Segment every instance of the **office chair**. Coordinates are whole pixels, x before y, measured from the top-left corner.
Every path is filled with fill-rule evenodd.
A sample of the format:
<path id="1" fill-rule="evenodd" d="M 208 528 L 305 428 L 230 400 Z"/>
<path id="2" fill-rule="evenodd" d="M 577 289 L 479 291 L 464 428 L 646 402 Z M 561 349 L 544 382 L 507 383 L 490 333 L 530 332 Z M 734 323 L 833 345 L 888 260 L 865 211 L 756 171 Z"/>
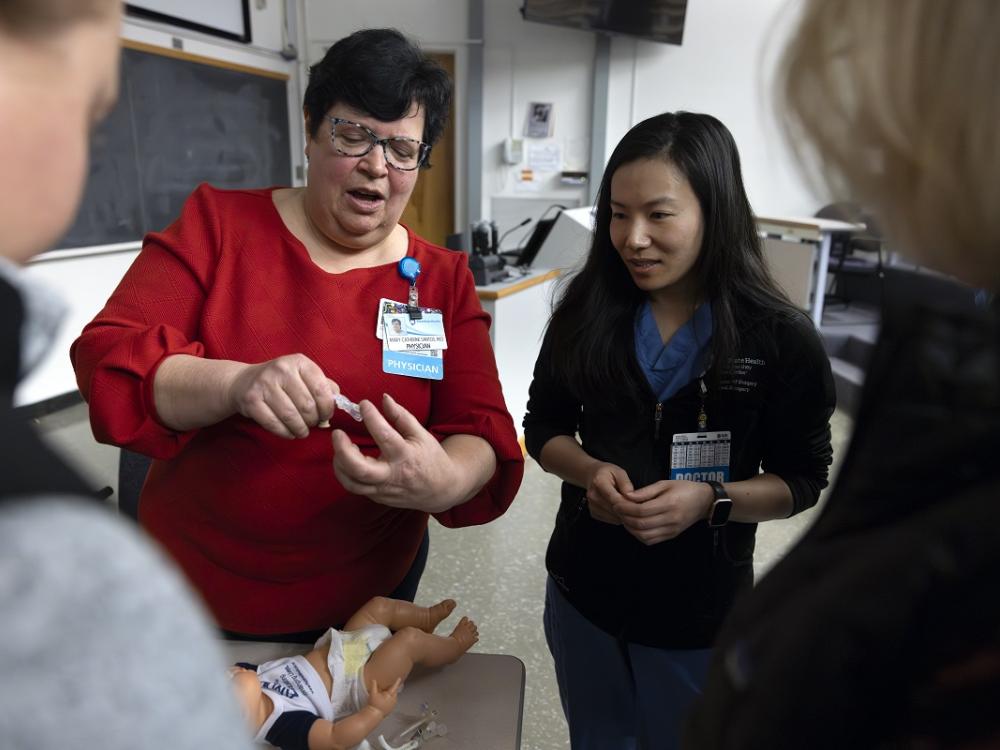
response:
<path id="1" fill-rule="evenodd" d="M 147 456 L 124 449 L 120 449 L 118 473 L 118 502 L 119 512 L 126 516 L 138 521 L 138 514 L 140 494 L 150 467 L 152 459 Z"/>
<path id="2" fill-rule="evenodd" d="M 867 229 L 861 232 L 837 232 L 832 234 L 828 272 L 833 278 L 833 291 L 826 292 L 824 304 L 839 303 L 849 307 L 851 300 L 843 283 L 846 276 L 867 276 L 882 280 L 884 270 L 882 233 L 874 217 L 855 204 L 847 202 L 840 202 L 826 205 L 816 212 L 815 217 L 855 223 L 863 223 Z M 874 261 L 869 257 L 873 252 L 875 256 Z M 881 282 L 879 287 L 879 297 L 881 297 Z M 860 252 L 866 255 L 855 255 Z"/>

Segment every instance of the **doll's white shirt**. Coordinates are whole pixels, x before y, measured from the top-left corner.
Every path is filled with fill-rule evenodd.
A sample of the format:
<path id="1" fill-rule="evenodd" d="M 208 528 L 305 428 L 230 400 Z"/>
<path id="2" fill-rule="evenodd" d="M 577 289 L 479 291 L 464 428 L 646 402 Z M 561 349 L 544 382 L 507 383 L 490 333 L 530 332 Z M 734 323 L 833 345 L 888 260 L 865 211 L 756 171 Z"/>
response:
<path id="1" fill-rule="evenodd" d="M 330 697 L 320 676 L 304 656 L 299 655 L 267 662 L 259 666 L 257 672 L 261 687 L 274 704 L 273 710 L 260 728 L 255 738 L 258 741 L 266 741 L 266 736 L 277 719 L 283 714 L 290 711 L 307 711 L 329 721 L 334 721 L 334 711 Z"/>

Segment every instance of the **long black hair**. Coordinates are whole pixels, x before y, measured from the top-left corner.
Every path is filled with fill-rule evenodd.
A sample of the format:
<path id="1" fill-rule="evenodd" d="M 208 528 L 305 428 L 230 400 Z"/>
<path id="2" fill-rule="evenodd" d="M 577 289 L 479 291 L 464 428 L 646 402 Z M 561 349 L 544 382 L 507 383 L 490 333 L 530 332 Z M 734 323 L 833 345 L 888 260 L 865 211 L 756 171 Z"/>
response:
<path id="1" fill-rule="evenodd" d="M 797 312 L 768 273 L 754 217 L 742 181 L 738 150 L 730 132 L 718 119 L 706 114 L 681 112 L 660 114 L 639 123 L 624 136 L 609 159 L 598 193 L 592 241 L 584 267 L 566 283 L 547 328 L 554 372 L 581 401 L 588 394 L 600 394 L 603 398 L 641 393 L 642 375 L 636 363 L 632 327 L 638 310 L 648 296 L 636 286 L 610 239 L 612 177 L 622 165 L 645 159 L 661 159 L 673 164 L 686 176 L 700 205 L 704 221 L 702 247 L 692 270 L 700 298 L 711 303 L 713 319 L 711 362 L 725 366 L 740 347 L 741 332 L 757 321 L 775 314 L 796 316 Z"/>
<path id="2" fill-rule="evenodd" d="M 422 140 L 430 146 L 434 145 L 442 134 L 449 114 L 452 92 L 452 84 L 447 72 L 397 29 L 364 29 L 355 32 L 332 45 L 321 60 L 310 68 L 309 81 L 304 97 L 304 106 L 309 118 L 309 135 L 314 139 L 328 111 L 335 104 L 342 102 L 383 122 L 391 122 L 404 117 L 415 102 L 423 107 L 425 118 Z"/>

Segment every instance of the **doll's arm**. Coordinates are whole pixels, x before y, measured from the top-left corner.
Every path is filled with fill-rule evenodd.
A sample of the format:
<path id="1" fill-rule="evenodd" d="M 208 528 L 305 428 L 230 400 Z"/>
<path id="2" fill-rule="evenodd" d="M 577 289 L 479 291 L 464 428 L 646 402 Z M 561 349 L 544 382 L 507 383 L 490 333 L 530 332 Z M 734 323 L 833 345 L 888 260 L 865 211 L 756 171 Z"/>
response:
<path id="1" fill-rule="evenodd" d="M 247 722 L 252 733 L 256 734 L 273 709 L 273 703 L 262 690 L 256 671 L 238 665 L 229 668 L 228 673 L 243 716 Z"/>
<path id="2" fill-rule="evenodd" d="M 393 685 L 385 690 L 379 690 L 377 682 L 373 680 L 369 688 L 369 703 L 358 712 L 336 722 L 332 722 L 320 719 L 314 722 L 308 734 L 308 750 L 348 750 L 354 747 L 367 737 L 388 713 L 395 707 L 397 696 L 402 680 L 398 679 Z"/>

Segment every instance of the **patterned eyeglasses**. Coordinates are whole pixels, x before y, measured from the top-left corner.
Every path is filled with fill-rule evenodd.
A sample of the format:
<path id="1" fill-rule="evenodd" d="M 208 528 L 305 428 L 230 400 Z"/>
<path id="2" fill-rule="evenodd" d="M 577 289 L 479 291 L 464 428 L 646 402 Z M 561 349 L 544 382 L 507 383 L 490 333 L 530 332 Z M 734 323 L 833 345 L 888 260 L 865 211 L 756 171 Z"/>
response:
<path id="1" fill-rule="evenodd" d="M 420 167 L 424 162 L 430 149 L 429 145 L 418 140 L 403 136 L 380 138 L 370 129 L 362 124 L 336 117 L 328 117 L 332 124 L 331 133 L 332 142 L 337 152 L 345 156 L 354 157 L 366 156 L 377 144 L 382 147 L 387 164 L 398 171 L 411 171 Z"/>

